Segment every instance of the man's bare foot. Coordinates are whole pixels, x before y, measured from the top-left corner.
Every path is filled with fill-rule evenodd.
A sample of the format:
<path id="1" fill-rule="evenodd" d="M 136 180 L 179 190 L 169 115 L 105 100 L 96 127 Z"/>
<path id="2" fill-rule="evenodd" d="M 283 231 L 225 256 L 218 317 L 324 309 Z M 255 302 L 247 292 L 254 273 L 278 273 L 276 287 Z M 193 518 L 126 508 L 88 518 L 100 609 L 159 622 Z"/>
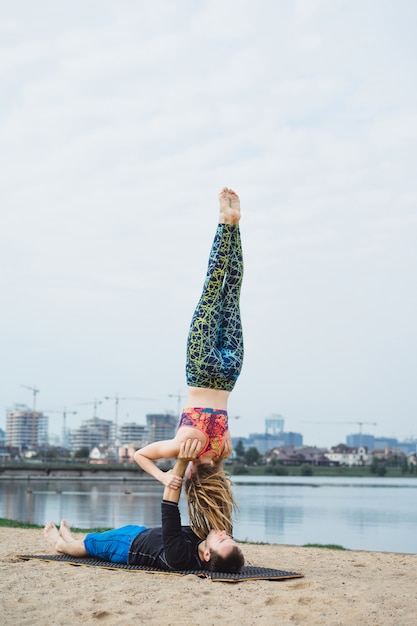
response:
<path id="1" fill-rule="evenodd" d="M 235 225 L 239 223 L 240 217 L 240 203 L 239 198 L 236 193 L 232 190 L 225 187 L 221 191 L 219 195 L 220 206 L 220 210 L 219 223 L 230 224 Z"/>
<path id="2" fill-rule="evenodd" d="M 44 535 L 46 539 L 53 549 L 57 551 L 57 545 L 60 540 L 60 535 L 57 528 L 53 522 L 48 522 L 44 528 Z"/>
<path id="3" fill-rule="evenodd" d="M 74 538 L 71 533 L 69 524 L 68 523 L 64 518 L 63 520 L 61 520 L 59 531 L 59 535 L 65 540 L 63 541 L 69 542 L 74 540 Z"/>

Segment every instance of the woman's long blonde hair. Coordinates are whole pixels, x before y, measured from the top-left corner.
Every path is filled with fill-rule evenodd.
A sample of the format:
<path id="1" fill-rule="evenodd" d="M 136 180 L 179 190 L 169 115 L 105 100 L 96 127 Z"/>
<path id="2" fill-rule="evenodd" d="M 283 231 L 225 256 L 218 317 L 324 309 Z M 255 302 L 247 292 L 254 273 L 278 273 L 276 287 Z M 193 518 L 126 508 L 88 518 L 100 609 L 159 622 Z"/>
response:
<path id="1" fill-rule="evenodd" d="M 223 469 L 209 463 L 201 463 L 195 467 L 192 475 L 188 477 L 185 484 L 190 522 L 192 529 L 203 541 L 211 530 L 224 530 L 231 535 L 233 530 L 233 513 L 238 508 L 233 495 L 231 479 Z"/>

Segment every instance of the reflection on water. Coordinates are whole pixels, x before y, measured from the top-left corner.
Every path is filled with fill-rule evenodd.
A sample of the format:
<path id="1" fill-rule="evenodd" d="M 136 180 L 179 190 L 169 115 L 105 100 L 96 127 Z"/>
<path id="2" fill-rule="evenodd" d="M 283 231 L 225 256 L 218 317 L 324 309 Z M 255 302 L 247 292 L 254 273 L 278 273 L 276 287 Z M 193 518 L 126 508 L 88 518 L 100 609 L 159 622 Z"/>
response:
<path id="1" fill-rule="evenodd" d="M 417 553 L 417 540 L 415 530 L 417 526 L 417 479 L 387 479 L 381 480 L 308 478 L 300 480 L 289 477 L 248 478 L 235 477 L 235 494 L 240 509 L 233 532 L 238 540 L 299 545 L 308 543 L 337 544 L 353 549 Z M 66 518 L 72 526 L 82 528 L 115 527 L 136 522 L 151 527 L 160 525 L 160 505 L 163 489 L 156 481 L 131 481 L 127 482 L 79 480 L 9 480 L 0 480 L 0 517 L 41 524 Z M 185 499 L 182 499 L 180 507 L 184 523 L 188 523 Z"/>
<path id="2" fill-rule="evenodd" d="M 241 483 L 236 486 L 236 496 L 241 510 L 235 528 L 235 536 L 239 539 L 275 543 L 302 545 L 307 543 L 336 544 L 352 549 L 417 553 L 417 540 L 415 530 L 417 526 L 417 481 L 413 479 L 400 479 L 374 483 L 362 480 L 324 479 L 307 479 L 304 484 L 293 480 L 257 485 L 242 478 Z"/>
<path id="3" fill-rule="evenodd" d="M 58 521 L 63 518 L 68 519 L 72 526 L 81 528 L 106 527 L 116 527 L 130 523 L 134 520 L 140 520 L 140 523 L 149 526 L 160 524 L 160 503 L 162 495 L 162 487 L 152 481 L 143 483 L 139 482 L 126 484 L 116 483 L 104 483 L 92 481 L 35 481 L 12 480 L 0 483 L 0 516 L 36 524 L 42 524 L 49 520 Z"/>

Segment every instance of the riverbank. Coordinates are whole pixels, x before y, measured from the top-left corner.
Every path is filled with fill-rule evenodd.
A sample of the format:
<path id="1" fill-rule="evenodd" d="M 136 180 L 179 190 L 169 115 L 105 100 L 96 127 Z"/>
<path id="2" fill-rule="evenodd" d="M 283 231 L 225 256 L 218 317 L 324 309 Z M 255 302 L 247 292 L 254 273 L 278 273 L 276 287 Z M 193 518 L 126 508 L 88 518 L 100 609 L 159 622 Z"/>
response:
<path id="1" fill-rule="evenodd" d="M 68 463 L 58 463 L 26 462 L 24 463 L 9 463 L 0 465 L 0 480 L 17 479 L 29 480 L 40 479 L 98 479 L 129 481 L 134 480 L 154 480 L 135 464 L 124 464 Z M 253 477 L 272 476 L 299 476 L 362 478 L 415 478 L 417 483 L 417 473 L 402 472 L 401 467 L 387 467 L 385 475 L 377 475 L 371 472 L 369 466 L 357 466 L 353 467 L 341 466 L 337 467 L 309 466 L 306 474 L 306 466 L 280 466 L 272 472 L 267 470 L 267 466 L 245 466 L 234 464 L 226 466 L 226 470 L 234 477 L 255 476 Z"/>
<path id="2" fill-rule="evenodd" d="M 207 581 L 192 575 L 182 577 L 166 574 L 106 570 L 99 568 L 77 567 L 58 562 L 20 561 L 18 554 L 51 554 L 40 529 L 0 528 L 0 599 L 2 622 L 5 626 L 49 624 L 95 624 L 99 621 L 116 626 L 129 623 L 194 626 L 217 626 L 220 621 L 225 626 L 281 625 L 354 626 L 361 623 L 371 626 L 410 626 L 415 624 L 417 609 L 417 555 L 356 551 L 346 551 L 278 545 L 242 544 L 247 564 L 302 572 L 305 578 L 282 581 L 248 581 L 233 584 Z"/>

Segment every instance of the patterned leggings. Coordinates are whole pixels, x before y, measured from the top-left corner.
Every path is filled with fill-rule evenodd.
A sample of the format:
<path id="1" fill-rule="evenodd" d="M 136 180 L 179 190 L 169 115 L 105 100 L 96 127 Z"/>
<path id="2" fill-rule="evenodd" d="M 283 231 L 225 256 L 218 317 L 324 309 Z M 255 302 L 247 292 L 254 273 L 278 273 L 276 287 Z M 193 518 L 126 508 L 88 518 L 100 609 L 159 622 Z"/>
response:
<path id="1" fill-rule="evenodd" d="M 188 386 L 232 391 L 242 368 L 244 351 L 239 302 L 243 273 L 243 260 L 239 226 L 219 223 L 210 253 L 207 272 L 202 295 L 192 318 L 187 343 L 186 378 Z"/>

